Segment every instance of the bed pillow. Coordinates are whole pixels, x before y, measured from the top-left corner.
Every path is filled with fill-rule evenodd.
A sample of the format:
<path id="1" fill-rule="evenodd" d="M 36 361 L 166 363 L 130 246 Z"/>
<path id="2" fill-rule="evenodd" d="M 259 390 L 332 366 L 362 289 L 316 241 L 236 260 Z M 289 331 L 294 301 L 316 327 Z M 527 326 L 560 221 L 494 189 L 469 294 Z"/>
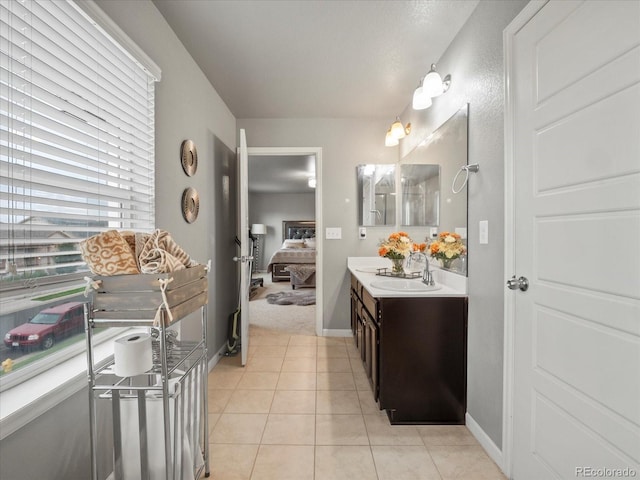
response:
<path id="1" fill-rule="evenodd" d="M 314 237 L 312 238 L 308 238 L 304 239 L 304 243 L 305 247 L 310 248 L 316 248 L 316 238 Z"/>
<path id="2" fill-rule="evenodd" d="M 282 248 L 304 248 L 304 240 L 302 239 L 285 239 L 283 243 Z"/>

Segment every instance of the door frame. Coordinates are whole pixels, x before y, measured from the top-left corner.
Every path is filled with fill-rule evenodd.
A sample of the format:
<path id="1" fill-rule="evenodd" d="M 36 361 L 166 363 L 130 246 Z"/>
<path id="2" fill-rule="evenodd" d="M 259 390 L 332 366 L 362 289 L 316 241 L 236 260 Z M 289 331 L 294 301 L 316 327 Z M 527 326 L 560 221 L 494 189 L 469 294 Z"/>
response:
<path id="1" fill-rule="evenodd" d="M 505 281 L 515 274 L 515 196 L 517 185 L 515 185 L 514 130 L 515 111 L 516 107 L 512 83 L 514 79 L 513 64 L 513 57 L 515 36 L 538 12 L 549 0 L 531 0 L 503 31 L 503 50 L 505 85 L 504 154 L 504 170 L 505 186 L 504 207 L 505 211 L 504 224 L 504 277 Z M 514 401 L 514 377 L 515 357 L 514 352 L 515 297 L 512 292 L 505 287 L 503 293 L 504 305 L 503 376 L 502 461 L 500 465 L 507 478 L 511 478 L 513 467 L 513 423 Z"/>
<path id="2" fill-rule="evenodd" d="M 248 156 L 294 156 L 315 155 L 315 173 L 316 177 L 315 200 L 315 208 L 316 236 L 317 240 L 316 247 L 317 254 L 316 263 L 316 336 L 322 336 L 323 328 L 323 290 L 322 271 L 323 245 L 321 232 L 323 232 L 322 209 L 322 147 L 248 147 Z"/>

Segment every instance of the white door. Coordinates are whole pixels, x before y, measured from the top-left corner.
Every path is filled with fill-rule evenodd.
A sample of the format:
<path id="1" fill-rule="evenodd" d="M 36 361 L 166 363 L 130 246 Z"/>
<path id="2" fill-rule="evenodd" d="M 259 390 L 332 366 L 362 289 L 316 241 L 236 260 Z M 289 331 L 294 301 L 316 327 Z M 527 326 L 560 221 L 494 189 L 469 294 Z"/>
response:
<path id="1" fill-rule="evenodd" d="M 508 151 L 512 149 L 513 185 L 514 269 L 508 273 L 528 278 L 529 290 L 507 291 L 514 308 L 513 327 L 513 408 L 512 477 L 517 480 L 640 477 L 640 1 L 550 1 L 514 34 L 507 63 L 510 86 L 507 132 L 513 129 Z"/>
<path id="2" fill-rule="evenodd" d="M 250 248 L 248 209 L 248 154 L 245 129 L 240 129 L 239 170 L 240 203 L 239 207 L 240 217 L 240 234 L 241 248 L 240 259 L 241 264 L 240 287 L 241 331 L 241 360 L 243 367 L 247 363 L 249 344 L 249 300 L 251 276 L 252 258 Z"/>

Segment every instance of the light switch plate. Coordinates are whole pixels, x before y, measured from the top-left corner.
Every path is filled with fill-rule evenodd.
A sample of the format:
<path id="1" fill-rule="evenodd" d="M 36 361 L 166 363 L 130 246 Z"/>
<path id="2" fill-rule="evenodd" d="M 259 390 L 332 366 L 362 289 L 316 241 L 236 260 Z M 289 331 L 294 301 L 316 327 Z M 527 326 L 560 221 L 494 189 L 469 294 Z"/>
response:
<path id="1" fill-rule="evenodd" d="M 430 227 L 430 238 L 432 239 L 436 239 L 438 236 L 438 228 L 436 227 Z"/>
<path id="2" fill-rule="evenodd" d="M 325 238 L 329 240 L 334 240 L 341 239 L 342 237 L 341 231 L 341 227 L 327 227 L 325 231 Z"/>
<path id="3" fill-rule="evenodd" d="M 359 227 L 359 238 L 362 239 L 366 239 L 366 235 L 367 235 L 366 231 L 366 227 Z"/>
<path id="4" fill-rule="evenodd" d="M 488 230 L 488 221 L 486 220 L 482 220 L 484 221 L 479 221 L 479 243 L 482 244 L 489 244 L 488 239 L 489 235 Z"/>

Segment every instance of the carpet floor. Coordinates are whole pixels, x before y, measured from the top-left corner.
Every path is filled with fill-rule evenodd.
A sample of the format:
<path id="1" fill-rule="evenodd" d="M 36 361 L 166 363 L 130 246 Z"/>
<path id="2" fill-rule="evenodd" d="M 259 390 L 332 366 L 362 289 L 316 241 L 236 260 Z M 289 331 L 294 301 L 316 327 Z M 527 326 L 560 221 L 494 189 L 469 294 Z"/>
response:
<path id="1" fill-rule="evenodd" d="M 263 277 L 263 286 L 256 289 L 249 303 L 249 325 L 252 330 L 272 331 L 276 333 L 288 333 L 294 335 L 315 335 L 316 304 L 306 305 L 280 305 L 268 303 L 266 295 L 292 291 L 290 284 L 286 282 L 271 282 L 271 274 L 254 274 L 254 278 Z M 306 288 L 294 291 L 312 293 L 315 289 Z"/>

